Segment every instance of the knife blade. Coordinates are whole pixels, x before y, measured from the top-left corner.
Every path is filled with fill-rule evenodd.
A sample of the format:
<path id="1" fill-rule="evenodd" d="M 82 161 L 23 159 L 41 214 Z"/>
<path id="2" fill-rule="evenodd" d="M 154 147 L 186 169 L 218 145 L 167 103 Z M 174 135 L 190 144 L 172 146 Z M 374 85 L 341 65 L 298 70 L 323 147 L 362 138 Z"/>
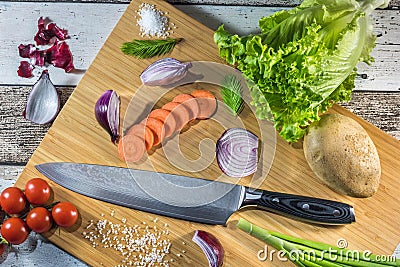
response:
<path id="1" fill-rule="evenodd" d="M 356 221 L 353 206 L 343 203 L 329 200 L 249 188 L 244 186 L 196 178 L 170 174 L 126 168 L 89 164 L 61 162 L 52 162 L 36 165 L 37 170 L 56 183 L 70 190 L 86 196 L 107 202 L 151 213 L 208 224 L 225 224 L 233 213 L 242 208 L 252 206 L 296 219 L 314 223 L 327 224 L 348 224 Z"/>

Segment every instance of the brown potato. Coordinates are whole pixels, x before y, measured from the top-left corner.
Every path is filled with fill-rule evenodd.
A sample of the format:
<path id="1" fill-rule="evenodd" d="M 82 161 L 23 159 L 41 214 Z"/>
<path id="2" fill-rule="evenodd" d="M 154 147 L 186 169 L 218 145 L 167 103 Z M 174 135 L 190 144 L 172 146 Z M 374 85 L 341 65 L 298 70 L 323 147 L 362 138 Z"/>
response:
<path id="1" fill-rule="evenodd" d="M 364 128 L 351 118 L 337 114 L 323 115 L 319 121 L 314 123 L 309 127 L 308 132 L 305 137 L 303 146 L 306 159 L 313 172 L 326 184 L 331 188 L 339 193 L 355 197 L 370 197 L 377 191 L 381 174 L 381 169 L 379 157 L 377 150 L 373 142 Z"/>

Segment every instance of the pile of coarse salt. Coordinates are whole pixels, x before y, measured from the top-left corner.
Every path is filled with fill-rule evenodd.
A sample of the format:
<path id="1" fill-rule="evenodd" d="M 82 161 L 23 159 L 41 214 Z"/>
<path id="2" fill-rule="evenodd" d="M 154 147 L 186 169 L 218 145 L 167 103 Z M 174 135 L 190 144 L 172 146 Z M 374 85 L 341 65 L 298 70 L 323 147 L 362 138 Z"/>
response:
<path id="1" fill-rule="evenodd" d="M 152 266 L 169 267 L 169 263 L 174 261 L 171 257 L 170 261 L 164 257 L 170 253 L 171 241 L 165 236 L 169 235 L 167 224 L 156 226 L 157 218 L 153 221 L 154 225 L 148 225 L 145 221 L 140 225 L 129 226 L 126 219 L 122 218 L 120 223 L 115 223 L 110 220 L 104 218 L 96 221 L 90 220 L 82 235 L 91 243 L 94 248 L 99 247 L 112 249 L 120 253 L 123 258 L 121 263 L 115 267 L 136 266 Z M 110 215 L 114 218 L 114 210 Z"/>
<path id="2" fill-rule="evenodd" d="M 141 36 L 143 37 L 147 36 L 150 37 L 154 37 L 165 38 L 169 36 L 171 29 L 169 26 L 169 19 L 165 15 L 167 14 L 162 11 L 156 9 L 154 5 L 146 3 L 142 3 L 139 7 L 137 14 L 141 17 L 137 20 L 137 24 L 140 28 Z"/>

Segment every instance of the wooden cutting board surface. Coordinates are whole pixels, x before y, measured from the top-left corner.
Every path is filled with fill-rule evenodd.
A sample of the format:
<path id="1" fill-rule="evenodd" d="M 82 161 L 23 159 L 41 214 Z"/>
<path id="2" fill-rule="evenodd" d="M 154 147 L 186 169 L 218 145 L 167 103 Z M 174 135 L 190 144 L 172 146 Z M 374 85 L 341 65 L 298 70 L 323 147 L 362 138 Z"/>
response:
<path id="1" fill-rule="evenodd" d="M 356 199 L 340 195 L 327 188 L 312 172 L 305 160 L 301 146 L 288 144 L 278 137 L 276 143 L 276 150 L 272 168 L 260 188 L 270 190 L 311 196 L 341 201 L 354 205 L 357 222 L 351 225 L 333 227 L 308 224 L 266 212 L 248 209 L 236 213 L 231 217 L 227 226 L 212 226 L 178 220 L 121 207 L 95 200 L 72 192 L 50 182 L 54 192 L 54 201 L 70 201 L 78 207 L 81 219 L 73 229 L 61 229 L 45 234 L 55 244 L 93 266 L 114 266 L 122 263 L 124 257 L 110 248 L 95 247 L 83 234 L 91 220 L 107 219 L 116 223 L 123 221 L 129 226 L 156 226 L 163 231 L 172 244 L 170 253 L 165 256 L 171 266 L 207 266 L 207 261 L 200 248 L 191 241 L 194 231 L 198 228 L 213 233 L 221 242 L 225 250 L 225 266 L 292 266 L 291 263 L 280 261 L 276 254 L 264 262 L 257 258 L 261 250 L 265 249 L 264 243 L 237 229 L 234 224 L 241 217 L 264 228 L 295 236 L 328 243 L 334 245 L 341 239 L 345 239 L 350 249 L 369 250 L 378 254 L 391 255 L 399 240 L 398 235 L 398 223 L 400 219 L 400 186 L 398 182 L 398 176 L 400 172 L 400 142 L 336 104 L 331 111 L 343 114 L 357 120 L 368 132 L 378 149 L 382 167 L 382 176 L 379 190 L 373 197 L 365 199 Z M 139 76 L 143 69 L 156 59 L 140 60 L 121 54 L 120 47 L 122 43 L 140 37 L 135 15 L 140 3 L 133 1 L 129 6 L 77 87 L 48 132 L 17 181 L 16 186 L 23 188 L 26 181 L 34 177 L 45 177 L 33 168 L 36 164 L 58 161 L 90 163 L 126 167 L 126 163 L 119 159 L 116 146 L 110 142 L 107 134 L 96 121 L 93 113 L 95 102 L 104 91 L 110 89 L 117 91 L 121 98 L 121 119 L 125 114 L 126 110 L 137 89 L 141 84 Z M 183 37 L 170 56 L 183 61 L 212 61 L 224 63 L 218 56 L 217 48 L 213 41 L 213 31 L 202 25 L 167 3 L 156 1 L 157 8 L 167 12 L 168 16 L 177 28 L 173 30 L 172 37 Z M 214 142 L 206 143 L 212 151 L 215 142 L 222 133 L 223 127 L 213 120 L 192 123 L 179 137 L 183 155 L 190 160 L 196 160 L 200 155 L 198 147 L 201 140 L 208 138 Z M 212 159 L 211 166 L 198 172 L 188 172 L 168 163 L 161 148 L 151 150 L 148 161 L 129 166 L 144 169 L 154 168 L 158 171 L 183 174 L 210 179 L 222 176 L 213 155 L 204 155 Z M 218 87 L 204 84 L 191 84 L 175 89 L 156 102 L 156 106 L 171 100 L 171 97 L 179 92 L 190 92 L 196 88 L 205 87 L 214 92 L 220 100 Z M 240 117 L 249 129 L 259 134 L 259 130 L 254 123 L 254 117 L 247 108 Z M 246 178 L 241 180 L 223 177 L 224 181 L 248 185 L 250 180 Z M 274 248 L 268 247 L 269 252 Z"/>

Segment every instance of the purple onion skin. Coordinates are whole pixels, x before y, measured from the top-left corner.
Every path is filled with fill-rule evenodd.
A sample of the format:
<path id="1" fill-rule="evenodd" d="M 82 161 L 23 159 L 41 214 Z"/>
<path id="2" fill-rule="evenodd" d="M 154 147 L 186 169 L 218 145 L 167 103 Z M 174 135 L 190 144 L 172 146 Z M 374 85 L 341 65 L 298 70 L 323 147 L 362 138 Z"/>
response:
<path id="1" fill-rule="evenodd" d="M 197 244 L 198 244 L 203 251 L 206 255 L 209 262 L 209 266 L 212 267 L 219 267 L 223 265 L 224 254 L 224 250 L 221 243 L 219 241 L 215 236 L 208 232 L 200 230 L 196 230 L 192 240 Z"/>
<path id="2" fill-rule="evenodd" d="M 189 62 L 185 63 L 173 58 L 164 58 L 154 62 L 150 65 L 141 73 L 140 78 L 143 84 L 149 86 L 165 86 L 170 85 L 177 82 L 182 79 L 186 76 L 188 69 L 193 65 Z M 165 74 L 165 72 L 169 72 L 169 75 L 162 77 L 162 74 Z"/>
<path id="3" fill-rule="evenodd" d="M 119 121 L 116 121 L 114 125 L 111 125 L 109 119 L 107 115 L 110 108 L 118 108 L 119 110 L 119 106 L 117 107 L 111 107 L 110 105 L 111 97 L 115 94 L 116 94 L 113 90 L 107 90 L 102 94 L 98 100 L 95 105 L 95 109 L 94 111 L 96 119 L 103 129 L 105 129 L 109 134 L 112 142 L 115 144 L 118 142 L 120 136 L 119 133 Z M 117 95 L 115 96 L 118 97 Z"/>

